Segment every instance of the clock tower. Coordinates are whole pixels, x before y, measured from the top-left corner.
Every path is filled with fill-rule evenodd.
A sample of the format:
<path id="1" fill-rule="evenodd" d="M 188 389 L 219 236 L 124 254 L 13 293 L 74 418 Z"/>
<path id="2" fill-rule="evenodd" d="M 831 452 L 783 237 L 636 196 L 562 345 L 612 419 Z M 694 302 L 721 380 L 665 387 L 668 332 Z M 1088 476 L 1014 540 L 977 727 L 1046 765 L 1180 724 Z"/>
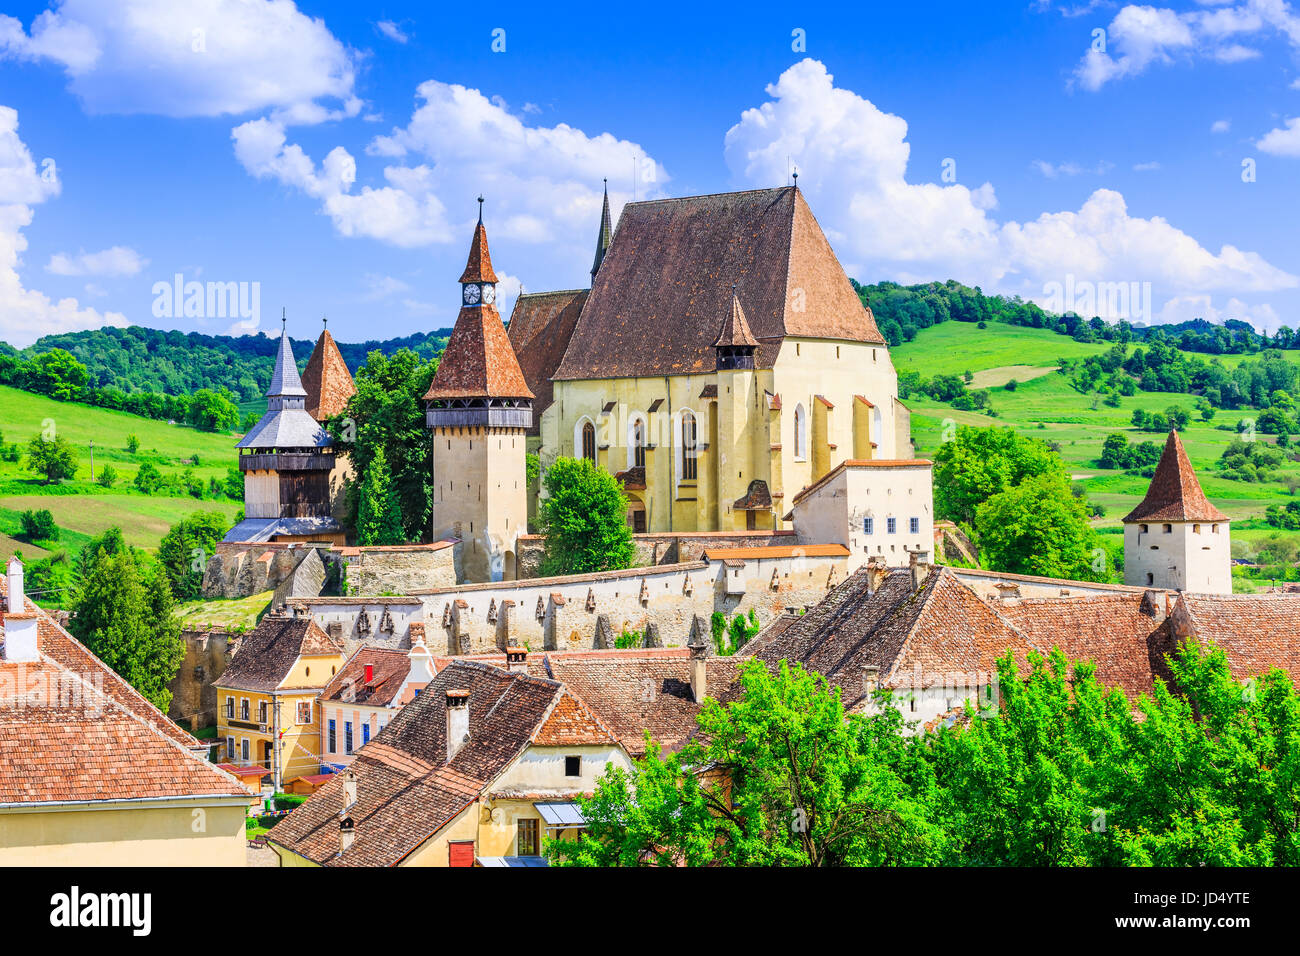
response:
<path id="1" fill-rule="evenodd" d="M 431 430 L 433 483 L 432 532 L 435 539 L 457 538 L 456 564 L 458 580 L 472 583 L 515 578 L 518 535 L 527 533 L 526 431 L 532 424 L 533 393 L 529 390 L 495 304 L 497 279 L 490 257 L 479 197 L 480 211 L 465 269 L 460 278 L 461 308 L 434 378 L 425 396 L 427 427 Z"/>

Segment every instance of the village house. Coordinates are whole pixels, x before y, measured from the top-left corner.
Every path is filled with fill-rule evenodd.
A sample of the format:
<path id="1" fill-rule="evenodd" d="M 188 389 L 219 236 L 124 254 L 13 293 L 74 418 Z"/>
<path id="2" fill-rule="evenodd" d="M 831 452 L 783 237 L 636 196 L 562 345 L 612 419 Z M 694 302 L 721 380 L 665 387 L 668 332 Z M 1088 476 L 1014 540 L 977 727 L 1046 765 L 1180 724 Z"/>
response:
<path id="1" fill-rule="evenodd" d="M 0 586 L 5 608 L 0 616 L 0 866 L 240 866 L 245 864 L 244 820 L 254 795 L 235 778 L 206 761 L 207 746 L 185 733 L 25 596 L 22 563 L 12 557 Z"/>
<path id="2" fill-rule="evenodd" d="M 374 647 L 360 647 L 321 692 L 318 708 L 322 739 L 321 762 L 333 771 L 342 769 L 352 762 L 354 754 L 382 730 L 400 708 L 411 701 L 434 678 L 434 656 L 420 639 L 408 651 Z"/>
<path id="3" fill-rule="evenodd" d="M 512 647 L 505 668 L 470 660 L 454 660 L 369 743 L 359 750 L 347 770 L 332 777 L 309 800 L 273 828 L 267 838 L 285 866 L 544 866 L 541 850 L 545 837 L 572 837 L 584 826 L 574 798 L 594 791 L 595 782 L 609 764 L 630 768 L 629 757 L 610 730 L 558 681 L 531 676 L 524 650 Z"/>
<path id="4" fill-rule="evenodd" d="M 218 737 L 224 744 L 227 761 L 246 767 L 259 765 L 271 774 L 271 785 L 278 793 L 286 780 L 319 772 L 322 759 L 321 733 L 317 712 L 317 698 L 346 661 L 343 644 L 320 628 L 301 607 L 268 613 L 254 630 L 244 637 L 238 651 L 215 684 L 218 701 Z"/>

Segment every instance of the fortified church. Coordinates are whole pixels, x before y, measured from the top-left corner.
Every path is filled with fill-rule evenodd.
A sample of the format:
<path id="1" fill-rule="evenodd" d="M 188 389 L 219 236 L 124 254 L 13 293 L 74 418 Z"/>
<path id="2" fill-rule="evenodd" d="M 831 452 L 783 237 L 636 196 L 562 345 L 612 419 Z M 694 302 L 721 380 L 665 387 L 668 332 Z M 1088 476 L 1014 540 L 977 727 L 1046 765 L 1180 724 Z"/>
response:
<path id="1" fill-rule="evenodd" d="M 496 308 L 497 283 L 481 209 L 459 284 L 461 308 L 425 400 L 433 485 L 431 543 L 407 549 L 451 549 L 453 585 L 523 578 L 520 554 L 537 501 L 525 478 L 527 452 L 538 453 L 543 471 L 560 456 L 585 458 L 615 475 L 628 495 L 627 523 L 642 536 L 738 536 L 800 550 L 795 560 L 820 547 L 847 574 L 868 562 L 896 567 L 928 562 L 935 545 L 930 462 L 914 458 L 908 409 L 898 400 L 896 372 L 870 309 L 862 304 L 798 186 L 628 203 L 615 229 L 606 192 L 588 289 L 519 295 L 507 326 Z M 285 330 L 282 335 L 265 416 L 239 443 L 247 517 L 227 535 L 227 544 L 315 545 L 347 550 L 356 561 L 369 549 L 348 548 L 338 515 L 348 464 L 320 423 L 343 410 L 356 388 L 329 331 L 324 330 L 300 379 Z M 1171 433 L 1146 499 L 1125 520 L 1126 585 L 1230 594 L 1229 519 L 1206 500 L 1176 433 Z"/>

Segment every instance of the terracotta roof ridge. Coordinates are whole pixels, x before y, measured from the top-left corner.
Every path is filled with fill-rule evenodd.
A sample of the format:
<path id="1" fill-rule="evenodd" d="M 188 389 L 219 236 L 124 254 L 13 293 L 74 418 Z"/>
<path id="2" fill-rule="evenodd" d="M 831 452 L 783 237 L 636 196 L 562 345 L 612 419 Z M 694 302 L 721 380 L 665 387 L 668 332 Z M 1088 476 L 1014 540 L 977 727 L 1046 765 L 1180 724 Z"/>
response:
<path id="1" fill-rule="evenodd" d="M 704 199 L 712 199 L 725 196 L 740 196 L 779 192 L 785 190 L 793 190 L 794 186 L 778 186 L 776 187 L 761 187 L 744 190 L 725 191 L 703 194 L 695 194 L 687 196 L 665 197 L 628 202 L 624 206 L 643 206 L 660 203 L 681 202 Z"/>

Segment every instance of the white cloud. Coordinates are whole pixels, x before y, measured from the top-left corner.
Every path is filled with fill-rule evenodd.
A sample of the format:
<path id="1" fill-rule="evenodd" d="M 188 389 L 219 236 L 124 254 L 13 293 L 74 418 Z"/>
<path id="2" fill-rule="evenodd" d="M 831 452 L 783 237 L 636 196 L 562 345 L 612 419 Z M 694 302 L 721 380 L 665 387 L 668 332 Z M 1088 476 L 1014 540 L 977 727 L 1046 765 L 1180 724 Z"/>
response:
<path id="1" fill-rule="evenodd" d="M 1286 0 L 1242 0 L 1238 3 L 1223 3 L 1214 8 L 1184 12 L 1142 5 L 1127 5 L 1118 12 L 1106 29 L 1104 49 L 1090 47 L 1074 70 L 1073 80 L 1087 90 L 1096 91 L 1110 81 L 1140 74 L 1153 64 L 1169 64 L 1180 58 L 1204 57 L 1222 63 L 1235 63 L 1258 58 L 1261 54 L 1259 48 L 1237 41 L 1248 38 L 1262 42 L 1278 34 L 1294 48 L 1300 49 L 1300 18 L 1296 17 Z"/>
<path id="2" fill-rule="evenodd" d="M 406 44 L 409 40 L 409 35 L 405 33 L 397 23 L 387 20 L 382 20 L 376 23 L 377 29 L 388 38 L 400 44 Z"/>
<path id="3" fill-rule="evenodd" d="M 0 58 L 53 62 L 65 69 L 70 89 L 90 113 L 150 113 L 178 117 L 235 115 L 272 108 L 285 123 L 307 123 L 356 114 L 362 104 L 353 94 L 356 70 L 355 55 L 330 33 L 323 21 L 300 13 L 292 0 L 116 0 L 56 0 L 55 7 L 37 16 L 28 31 L 13 17 L 0 16 Z"/>
<path id="4" fill-rule="evenodd" d="M 383 169 L 384 186 L 353 189 L 357 176 L 355 158 L 340 146 L 331 151 L 318 167 L 299 146 L 287 142 L 284 126 L 269 118 L 250 121 L 233 130 L 236 157 L 252 175 L 274 179 L 317 199 L 340 235 L 376 239 L 402 248 L 461 241 L 478 210 L 473 199 L 482 193 L 487 199 L 493 239 L 547 246 L 548 255 L 580 261 L 593 239 L 600 214 L 603 178 L 638 168 L 640 197 L 659 194 L 668 174 L 638 145 L 606 133 L 591 135 L 562 123 L 553 127 L 529 126 L 502 101 L 463 86 L 430 80 L 418 86 L 419 103 L 408 124 L 371 139 L 366 154 L 395 161 Z M 611 206 L 620 206 L 628 194 L 610 190 Z"/>
<path id="5" fill-rule="evenodd" d="M 21 348 L 29 345 L 42 335 L 110 325 L 126 325 L 125 316 L 115 312 L 102 313 L 81 306 L 75 298 L 64 298 L 55 302 L 41 292 L 25 288 L 18 270 L 22 263 L 21 255 L 28 246 L 22 232 L 33 220 L 32 206 L 58 195 L 60 188 L 56 166 L 44 160 L 39 167 L 18 134 L 18 112 L 10 107 L 0 105 L 0 339 Z"/>
<path id="6" fill-rule="evenodd" d="M 1157 161 L 1149 161 L 1147 162 L 1138 163 L 1133 166 L 1133 170 L 1138 172 L 1155 171 L 1161 169 L 1161 164 Z"/>
<path id="7" fill-rule="evenodd" d="M 409 284 L 395 277 L 373 273 L 367 273 L 363 278 L 363 282 L 366 287 L 366 291 L 361 297 L 363 301 L 380 301 L 410 290 Z"/>
<path id="8" fill-rule="evenodd" d="M 1096 166 L 1089 168 L 1072 161 L 1067 161 L 1056 164 L 1041 160 L 1034 160 L 1029 166 L 1046 178 L 1055 179 L 1064 176 L 1071 177 L 1086 173 L 1091 173 L 1097 175 L 1104 175 L 1112 169 L 1114 164 L 1108 161 L 1099 161 Z"/>
<path id="9" fill-rule="evenodd" d="M 745 112 L 726 137 L 726 160 L 737 177 L 756 186 L 784 182 L 787 156 L 796 160 L 803 171 L 799 181 L 847 269 L 865 282 L 884 277 L 906 282 L 954 278 L 992 290 L 1041 297 L 1045 284 L 1071 276 L 1092 281 L 1150 281 L 1160 295 L 1263 292 L 1297 287 L 1300 280 L 1253 253 L 1225 244 L 1215 254 L 1161 217 L 1141 218 L 1130 214 L 1123 196 L 1112 189 L 1096 189 L 1077 211 L 1045 212 L 1034 220 L 998 222 L 989 212 L 996 205 L 992 185 L 985 183 L 975 190 L 956 184 L 910 183 L 906 177 L 909 154 L 906 122 L 853 92 L 836 87 L 821 62 L 807 59 L 787 69 L 767 90 L 771 100 Z"/>
<path id="10" fill-rule="evenodd" d="M 52 256 L 46 267 L 47 271 L 57 275 L 111 277 L 137 275 L 148 262 L 133 249 L 121 246 L 115 246 L 96 253 L 79 252 L 76 256 L 58 252 Z"/>
<path id="11" fill-rule="evenodd" d="M 1252 323 L 1259 331 L 1275 332 L 1284 322 L 1273 307 L 1267 304 L 1250 305 L 1235 297 L 1230 297 L 1222 309 L 1215 307 L 1211 295 L 1187 295 L 1168 299 L 1154 317 L 1153 324 L 1179 323 L 1199 318 L 1218 324 L 1231 318 Z"/>
<path id="12" fill-rule="evenodd" d="M 1256 147 L 1262 151 L 1275 155 L 1290 157 L 1300 157 L 1300 117 L 1294 117 L 1285 120 L 1285 127 L 1272 129 L 1256 142 Z"/>
<path id="13" fill-rule="evenodd" d="M 1217 134 L 1228 132 L 1231 126 L 1230 120 L 1226 119 L 1222 119 L 1214 122 L 1211 127 L 1211 132 Z"/>

